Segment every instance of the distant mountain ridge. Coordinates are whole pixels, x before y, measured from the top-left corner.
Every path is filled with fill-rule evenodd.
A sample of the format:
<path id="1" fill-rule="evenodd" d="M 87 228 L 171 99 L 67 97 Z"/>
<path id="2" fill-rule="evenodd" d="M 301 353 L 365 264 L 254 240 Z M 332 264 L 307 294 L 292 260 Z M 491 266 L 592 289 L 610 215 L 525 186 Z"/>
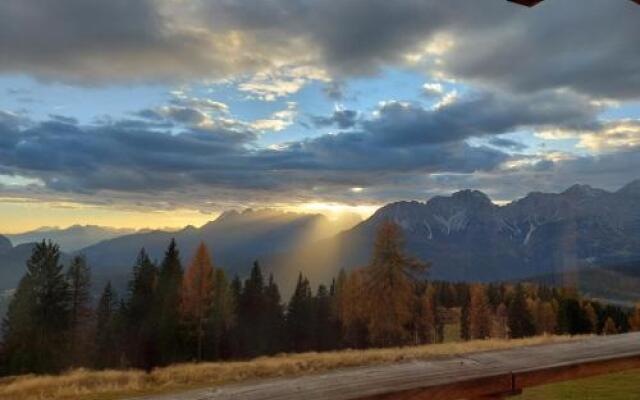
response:
<path id="1" fill-rule="evenodd" d="M 73 252 L 101 241 L 136 232 L 134 229 L 121 229 L 91 225 L 74 225 L 64 229 L 53 227 L 42 227 L 35 230 L 19 234 L 9 234 L 5 235 L 15 245 L 38 242 L 45 240 L 50 240 L 58 244 L 63 251 L 68 252 Z"/>
<path id="2" fill-rule="evenodd" d="M 386 205 L 367 220 L 334 238 L 292 254 L 283 254 L 273 257 L 268 264 L 277 266 L 276 274 L 283 278 L 299 269 L 305 271 L 315 281 L 326 281 L 336 274 L 339 269 L 365 265 L 368 261 L 377 227 L 386 219 L 396 222 L 403 230 L 408 251 L 419 258 L 433 263 L 430 275 L 433 279 L 480 281 L 510 280 L 571 270 L 597 265 L 640 259 L 640 180 L 635 180 L 614 193 L 584 185 L 575 185 L 560 193 L 532 192 L 523 198 L 502 206 L 493 203 L 485 193 L 473 190 L 463 190 L 446 197 L 437 195 L 426 202 L 399 202 Z"/>
<path id="3" fill-rule="evenodd" d="M 84 254 L 93 267 L 95 276 L 100 280 L 113 279 L 121 284 L 130 277 L 131 268 L 140 249 L 145 248 L 152 258 L 160 261 L 171 239 L 175 238 L 179 247 L 183 262 L 188 263 L 198 244 L 202 241 L 209 247 L 215 265 L 226 269 L 232 273 L 245 274 L 251 267 L 253 262 L 270 254 L 289 251 L 300 246 L 305 246 L 336 234 L 343 226 L 330 221 L 325 216 L 318 214 L 301 214 L 268 209 L 258 210 L 247 209 L 241 212 L 229 211 L 222 214 L 216 219 L 199 228 L 190 226 L 176 232 L 154 231 L 127 235 L 104 241 L 83 249 L 78 252 Z"/>

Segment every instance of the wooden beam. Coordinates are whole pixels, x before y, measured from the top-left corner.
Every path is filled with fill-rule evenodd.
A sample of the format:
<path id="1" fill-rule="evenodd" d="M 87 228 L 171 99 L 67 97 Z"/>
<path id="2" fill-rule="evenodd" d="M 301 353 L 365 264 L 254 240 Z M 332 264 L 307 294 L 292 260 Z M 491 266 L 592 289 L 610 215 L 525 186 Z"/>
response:
<path id="1" fill-rule="evenodd" d="M 515 394 L 528 387 L 636 368 L 640 368 L 640 332 L 602 337 L 592 337 L 576 341 L 470 354 L 427 361 L 414 361 L 394 364 L 345 369 L 319 374 L 299 377 L 283 378 L 205 389 L 177 395 L 148 397 L 149 400 L 316 400 L 410 400 L 500 399 Z"/>
<path id="2" fill-rule="evenodd" d="M 538 4 L 544 0 L 508 0 L 508 1 L 522 5 L 529 7 L 532 7 Z"/>

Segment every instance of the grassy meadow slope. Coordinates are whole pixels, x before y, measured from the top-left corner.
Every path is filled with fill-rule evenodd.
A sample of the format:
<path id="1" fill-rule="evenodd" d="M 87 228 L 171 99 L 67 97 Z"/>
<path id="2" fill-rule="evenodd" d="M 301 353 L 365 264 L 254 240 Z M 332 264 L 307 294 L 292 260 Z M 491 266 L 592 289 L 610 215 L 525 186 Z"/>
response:
<path id="1" fill-rule="evenodd" d="M 511 340 L 487 340 L 450 343 L 412 347 L 360 350 L 348 350 L 320 353 L 285 354 L 272 357 L 262 357 L 249 361 L 184 364 L 155 369 L 149 374 L 137 370 L 125 371 L 99 371 L 77 370 L 58 376 L 42 376 L 30 375 L 4 378 L 0 379 L 0 400 L 68 400 L 81 398 L 85 400 L 112 400 L 153 393 L 174 392 L 195 388 L 213 386 L 253 379 L 292 376 L 315 373 L 342 368 L 417 360 L 431 359 L 444 356 L 509 348 L 573 340 L 569 337 L 541 336 L 527 339 Z"/>
<path id="2" fill-rule="evenodd" d="M 640 370 L 634 370 L 620 373 L 579 380 L 565 382 L 531 389 L 526 391 L 521 395 L 513 398 L 513 400 L 636 400 L 640 399 Z"/>

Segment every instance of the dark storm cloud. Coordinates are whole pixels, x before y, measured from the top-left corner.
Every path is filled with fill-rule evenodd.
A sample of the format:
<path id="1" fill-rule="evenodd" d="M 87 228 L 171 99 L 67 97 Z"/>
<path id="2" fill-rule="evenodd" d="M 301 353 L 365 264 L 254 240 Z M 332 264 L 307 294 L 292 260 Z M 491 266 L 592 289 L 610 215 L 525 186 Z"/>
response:
<path id="1" fill-rule="evenodd" d="M 328 117 L 324 117 L 318 116 L 312 117 L 313 124 L 317 127 L 325 127 L 336 126 L 341 129 L 347 129 L 352 127 L 356 125 L 358 115 L 357 111 L 351 110 L 336 110 L 332 115 Z"/>
<path id="2" fill-rule="evenodd" d="M 249 72 L 281 62 L 303 59 L 329 70 L 336 78 L 375 73 L 385 66 L 406 63 L 406 53 L 421 51 L 426 44 L 443 35 L 450 37 L 453 45 L 438 55 L 443 61 L 437 68 L 454 77 L 522 92 L 566 88 L 592 96 L 623 99 L 640 98 L 640 41 L 634 39 L 640 36 L 640 7 L 628 1 L 570 0 L 546 2 L 531 10 L 500 0 L 475 1 L 461 0 L 356 0 L 344 1 L 322 0 L 269 0 L 254 2 L 231 0 L 195 0 L 180 2 L 169 0 L 61 0 L 54 2 L 43 0 L 6 0 L 0 3 L 0 71 L 28 73 L 41 77 L 88 84 L 124 80 L 222 76 Z M 426 54 L 425 64 L 432 66 L 434 54 Z"/>
<path id="3" fill-rule="evenodd" d="M 582 97 L 566 94 L 540 93 L 529 96 L 498 94 L 490 92 L 480 92 L 465 99 L 454 102 L 433 110 L 412 104 L 393 102 L 387 103 L 380 108 L 378 118 L 363 122 L 363 128 L 374 134 L 377 140 L 387 145 L 402 145 L 455 142 L 469 138 L 495 135 L 509 132 L 522 128 L 551 126 L 578 129 L 585 129 L 597 126 L 596 117 L 598 110 Z"/>
<path id="4" fill-rule="evenodd" d="M 357 183 L 380 184 L 407 174 L 448 171 L 462 173 L 493 170 L 509 157 L 503 152 L 483 146 L 472 146 L 459 139 L 438 143 L 397 144 L 390 146 L 382 140 L 378 131 L 365 129 L 329 134 L 310 139 L 288 143 L 277 149 L 258 148 L 255 144 L 258 134 L 243 126 L 234 126 L 230 129 L 212 125 L 206 128 L 197 127 L 192 119 L 175 118 L 173 114 L 156 115 L 149 112 L 138 113 L 145 118 L 101 122 L 90 126 L 78 125 L 75 121 L 56 116 L 40 124 L 31 120 L 27 126 L 13 123 L 14 116 L 7 114 L 0 120 L 0 168 L 8 173 L 41 179 L 49 190 L 86 194 L 104 190 L 126 193 L 164 193 L 197 188 L 268 191 L 286 196 L 293 192 L 311 194 L 316 185 L 325 185 L 328 192 L 341 192 Z M 173 118 L 187 123 L 170 125 L 171 129 L 163 128 L 161 118 Z"/>

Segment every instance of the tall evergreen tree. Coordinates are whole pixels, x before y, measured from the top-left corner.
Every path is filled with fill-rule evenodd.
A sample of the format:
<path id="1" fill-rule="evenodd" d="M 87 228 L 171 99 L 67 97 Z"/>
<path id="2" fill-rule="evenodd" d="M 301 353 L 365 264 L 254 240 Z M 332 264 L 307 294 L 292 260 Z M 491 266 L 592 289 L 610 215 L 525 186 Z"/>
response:
<path id="1" fill-rule="evenodd" d="M 592 325 L 587 314 L 580 304 L 579 300 L 573 294 L 569 297 L 565 297 L 560 302 L 558 316 L 558 325 L 561 333 L 564 333 L 572 335 L 590 333 L 592 330 Z"/>
<path id="2" fill-rule="evenodd" d="M 472 339 L 483 339 L 488 338 L 491 334 L 491 313 L 489 301 L 484 285 L 473 285 L 471 288 L 471 297 L 469 309 L 469 331 Z"/>
<path id="3" fill-rule="evenodd" d="M 239 301 L 238 308 L 240 343 L 243 356 L 254 357 L 262 354 L 266 354 L 268 346 L 268 341 L 265 334 L 266 327 L 265 310 L 265 288 L 264 279 L 261 268 L 256 260 L 251 270 L 250 275 L 245 281 Z"/>
<path id="4" fill-rule="evenodd" d="M 203 242 L 198 247 L 194 258 L 186 272 L 182 287 L 182 313 L 186 320 L 192 328 L 196 343 L 196 357 L 198 361 L 203 359 L 204 347 L 204 341 L 206 334 L 205 330 L 210 316 L 213 299 L 213 268 L 208 250 Z"/>
<path id="5" fill-rule="evenodd" d="M 313 301 L 312 294 L 309 281 L 299 273 L 299 275 L 295 290 L 288 304 L 287 319 L 287 328 L 289 340 L 292 350 L 296 352 L 300 352 L 309 351 L 315 348 L 315 331 Z"/>
<path id="6" fill-rule="evenodd" d="M 268 283 L 264 291 L 265 303 L 265 334 L 268 340 L 266 347 L 269 354 L 273 354 L 284 350 L 285 322 L 283 307 L 281 303 L 281 297 L 279 289 L 272 275 L 270 273 Z"/>
<path id="7" fill-rule="evenodd" d="M 14 374 L 31 372 L 40 373 L 55 372 L 66 366 L 62 363 L 66 357 L 69 322 L 69 289 L 63 273 L 63 266 L 59 263 L 60 254 L 59 247 L 51 242 L 44 241 L 35 245 L 31 256 L 27 263 L 27 269 L 10 304 L 4 327 L 4 343 L 9 372 Z"/>
<path id="8" fill-rule="evenodd" d="M 379 227 L 376 235 L 371 263 L 367 268 L 368 278 L 367 286 L 370 305 L 369 331 L 371 340 L 378 345 L 398 345 L 406 343 L 411 339 L 411 333 L 407 328 L 413 318 L 412 313 L 414 302 L 414 279 L 427 271 L 428 265 L 408 256 L 404 252 L 404 245 L 400 226 L 389 220 L 385 220 Z"/>
<path id="9" fill-rule="evenodd" d="M 215 359 L 222 358 L 224 359 L 229 358 L 233 355 L 233 344 L 232 331 L 236 323 L 236 318 L 235 314 L 236 308 L 236 299 L 234 296 L 232 287 L 229 283 L 224 270 L 219 268 L 214 271 L 213 296 L 213 302 L 211 310 L 210 326 L 209 333 L 212 350 L 211 357 Z"/>
<path id="10" fill-rule="evenodd" d="M 93 344 L 88 340 L 92 324 L 93 312 L 91 304 L 91 276 L 90 269 L 84 257 L 76 255 L 73 259 L 67 271 L 66 276 L 69 288 L 70 296 L 70 313 L 69 317 L 70 329 L 70 348 L 71 364 L 74 366 L 85 366 L 89 361 L 88 356 L 91 352 L 90 347 Z"/>
<path id="11" fill-rule="evenodd" d="M 159 362 L 159 347 L 157 341 L 157 321 L 155 313 L 155 307 L 158 272 L 156 265 L 151 260 L 143 248 L 139 254 L 133 269 L 133 278 L 129 285 L 129 299 L 126 305 L 126 317 L 127 351 L 128 359 L 134 366 L 150 370 Z"/>
<path id="12" fill-rule="evenodd" d="M 160 266 L 156 304 L 157 308 L 158 328 L 158 343 L 162 351 L 160 362 L 163 364 L 167 364 L 178 361 L 182 358 L 184 341 L 181 334 L 180 321 L 181 292 L 183 280 L 183 268 L 180 259 L 180 254 L 175 239 L 172 239 L 164 255 L 164 258 Z"/>
<path id="13" fill-rule="evenodd" d="M 336 338 L 331 316 L 331 296 L 325 285 L 320 284 L 313 302 L 313 308 L 314 316 L 313 320 L 315 327 L 314 331 L 316 338 L 316 350 L 321 351 L 326 351 L 335 347 Z"/>
<path id="14" fill-rule="evenodd" d="M 95 313 L 96 317 L 95 354 L 94 356 L 95 360 L 94 365 L 98 368 L 113 368 L 117 366 L 120 354 L 120 345 L 116 323 L 119 304 L 117 295 L 109 281 L 105 287 L 99 299 Z"/>
<path id="15" fill-rule="evenodd" d="M 524 287 L 520 284 L 517 284 L 514 295 L 508 307 L 508 324 L 511 338 L 521 338 L 535 335 L 536 329 L 533 321 L 533 317 L 530 312 L 528 306 Z"/>
<path id="16" fill-rule="evenodd" d="M 462 340 L 470 340 L 471 336 L 470 334 L 469 317 L 471 297 L 469 287 L 467 284 L 460 284 L 458 291 L 460 305 L 461 309 L 460 320 L 460 336 Z"/>

